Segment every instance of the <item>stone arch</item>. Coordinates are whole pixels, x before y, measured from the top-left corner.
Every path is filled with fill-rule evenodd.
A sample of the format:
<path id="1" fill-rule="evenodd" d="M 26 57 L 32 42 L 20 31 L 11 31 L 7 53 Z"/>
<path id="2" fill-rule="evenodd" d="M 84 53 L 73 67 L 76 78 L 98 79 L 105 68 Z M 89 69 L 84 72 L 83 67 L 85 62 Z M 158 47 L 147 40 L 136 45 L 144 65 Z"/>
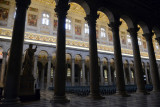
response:
<path id="1" fill-rule="evenodd" d="M 147 24 L 141 21 L 141 22 L 138 23 L 142 29 L 144 34 L 149 33 L 150 33 L 149 30 L 149 28 Z"/>
<path id="2" fill-rule="evenodd" d="M 45 61 L 49 60 L 48 59 L 48 55 L 49 55 L 47 51 L 43 50 L 41 50 L 38 54 L 38 60 Z"/>
<path id="3" fill-rule="evenodd" d="M 101 7 L 97 10 L 103 12 L 105 15 L 106 13 L 106 15 L 108 18 L 110 23 L 115 21 L 115 19 L 113 13 L 111 11 L 104 7 Z"/>
<path id="4" fill-rule="evenodd" d="M 154 32 L 156 36 L 157 37 L 155 38 L 160 37 L 160 29 L 157 27 L 153 27 Z"/>
<path id="5" fill-rule="evenodd" d="M 86 15 L 90 14 L 90 8 L 86 1 L 84 0 L 69 0 L 69 3 L 76 3 L 80 5 L 84 10 L 86 14 Z"/>
<path id="6" fill-rule="evenodd" d="M 122 15 L 121 18 L 127 23 L 128 29 L 133 28 L 134 28 L 134 24 L 132 20 L 129 16 L 125 15 Z"/>
<path id="7" fill-rule="evenodd" d="M 69 53 L 66 53 L 66 63 L 71 63 L 72 57 L 73 56 Z"/>

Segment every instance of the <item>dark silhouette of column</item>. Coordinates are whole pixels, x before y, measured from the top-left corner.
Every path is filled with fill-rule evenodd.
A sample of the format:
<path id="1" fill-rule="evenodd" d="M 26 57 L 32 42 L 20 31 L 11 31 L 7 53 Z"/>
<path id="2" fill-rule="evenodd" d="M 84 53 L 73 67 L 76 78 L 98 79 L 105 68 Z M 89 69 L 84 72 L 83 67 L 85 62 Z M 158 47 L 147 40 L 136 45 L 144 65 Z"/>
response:
<path id="1" fill-rule="evenodd" d="M 90 15 L 87 15 L 85 19 L 88 23 L 89 27 L 89 52 L 90 62 L 89 60 L 90 64 L 89 62 L 90 66 L 90 97 L 94 99 L 101 99 L 104 97 L 100 96 L 99 87 L 99 76 L 100 74 L 98 70 L 98 62 L 97 47 L 96 31 L 96 21 L 99 16 L 97 15 L 97 11 L 93 12 L 91 10 Z"/>
<path id="2" fill-rule="evenodd" d="M 115 63 L 116 77 L 116 78 L 117 94 L 120 95 L 125 96 L 129 96 L 126 94 L 125 87 L 124 74 L 123 69 L 122 56 L 121 51 L 121 47 L 119 35 L 119 27 L 121 24 L 121 23 L 118 18 L 115 22 L 111 22 L 109 25 L 109 27 L 111 27 L 113 35 L 114 52 Z"/>
<path id="3" fill-rule="evenodd" d="M 133 52 L 134 60 L 134 65 L 136 78 L 137 90 L 137 92 L 140 92 L 145 94 L 146 93 L 145 88 L 145 84 L 143 74 L 142 66 L 140 52 L 138 42 L 137 35 L 137 31 L 138 33 L 139 28 L 135 27 L 137 28 L 132 28 L 128 29 L 129 34 L 130 33 L 132 41 Z"/>
<path id="4" fill-rule="evenodd" d="M 50 101 L 53 103 L 65 103 L 70 101 L 66 98 L 65 93 L 65 89 L 66 73 L 66 69 L 65 71 L 66 62 L 65 64 L 66 58 L 65 54 L 66 46 L 65 48 L 66 42 L 65 44 L 66 40 L 66 36 L 65 25 L 67 12 L 69 9 L 70 5 L 68 5 L 68 0 L 59 0 L 57 6 L 56 4 L 55 12 L 57 13 L 58 21 L 57 37 L 56 52 L 56 67 L 55 74 L 54 87 L 55 85 L 54 90 L 54 95 L 52 100 Z"/>
<path id="5" fill-rule="evenodd" d="M 159 92 L 160 90 L 160 83 L 158 69 L 156 61 L 155 52 L 154 51 L 152 39 L 153 33 L 147 33 L 142 35 L 145 37 L 147 43 L 148 51 L 149 58 L 150 64 L 150 70 L 152 81 L 153 87 L 153 91 L 155 91 Z"/>
<path id="6" fill-rule="evenodd" d="M 18 93 L 19 89 L 20 74 L 22 61 L 22 54 L 23 48 L 24 36 L 25 26 L 26 12 L 31 2 L 30 0 L 15 0 L 16 2 L 16 7 L 17 7 L 15 20 L 13 29 L 12 40 L 11 44 L 10 55 L 8 64 L 6 80 L 5 84 L 4 93 L 4 99 L 2 101 L 3 104 L 10 105 L 14 105 L 19 103 Z"/>

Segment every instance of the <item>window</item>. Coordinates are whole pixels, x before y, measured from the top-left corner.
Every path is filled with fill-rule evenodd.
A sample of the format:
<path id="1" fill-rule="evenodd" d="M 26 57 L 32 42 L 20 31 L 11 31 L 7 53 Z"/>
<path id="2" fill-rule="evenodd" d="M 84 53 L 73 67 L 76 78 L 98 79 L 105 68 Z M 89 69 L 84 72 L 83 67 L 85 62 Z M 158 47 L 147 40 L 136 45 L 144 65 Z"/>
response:
<path id="1" fill-rule="evenodd" d="M 106 32 L 104 28 L 99 29 L 101 30 L 101 37 L 106 37 Z"/>
<path id="2" fill-rule="evenodd" d="M 71 69 L 69 67 L 67 70 L 67 77 L 70 77 L 71 75 Z"/>
<path id="3" fill-rule="evenodd" d="M 15 20 L 17 8 L 15 8 L 14 16 L 13 16 Z"/>
<path id="4" fill-rule="evenodd" d="M 85 24 L 85 34 L 89 34 L 89 28 L 88 24 Z"/>
<path id="5" fill-rule="evenodd" d="M 155 41 L 155 46 L 158 51 L 159 48 L 157 41 L 156 43 Z"/>
<path id="6" fill-rule="evenodd" d="M 71 30 L 71 20 L 67 19 L 66 20 L 66 25 L 65 26 L 66 30 Z"/>
<path id="7" fill-rule="evenodd" d="M 141 39 L 139 37 L 138 39 L 138 44 L 141 45 L 142 45 Z"/>
<path id="8" fill-rule="evenodd" d="M 130 45 L 131 44 L 131 40 L 130 35 L 127 35 L 127 41 Z"/>
<path id="9" fill-rule="evenodd" d="M 49 16 L 50 18 L 49 14 L 43 13 L 42 18 L 42 24 L 45 25 L 49 25 Z"/>

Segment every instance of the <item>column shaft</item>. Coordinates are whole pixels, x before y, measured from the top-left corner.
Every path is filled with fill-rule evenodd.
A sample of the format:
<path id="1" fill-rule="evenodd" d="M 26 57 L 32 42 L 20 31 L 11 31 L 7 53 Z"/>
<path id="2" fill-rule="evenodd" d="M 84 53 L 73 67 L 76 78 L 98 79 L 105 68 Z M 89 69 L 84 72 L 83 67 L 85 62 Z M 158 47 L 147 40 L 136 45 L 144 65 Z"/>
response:
<path id="1" fill-rule="evenodd" d="M 111 76 L 111 71 L 110 66 L 110 62 L 108 62 L 108 71 L 107 72 L 108 76 L 107 74 L 108 78 L 107 76 L 108 80 L 108 85 L 112 85 Z"/>
<path id="2" fill-rule="evenodd" d="M 41 75 L 41 89 L 44 89 L 44 75 L 45 69 L 45 65 L 43 65 Z"/>
<path id="3" fill-rule="evenodd" d="M 82 60 L 82 83 L 84 87 L 86 84 L 85 71 L 85 60 Z"/>
<path id="4" fill-rule="evenodd" d="M 72 86 L 75 86 L 75 59 L 72 59 L 72 76 L 71 74 L 72 78 Z"/>
<path id="5" fill-rule="evenodd" d="M 57 13 L 58 21 L 57 38 L 56 49 L 56 65 L 54 85 L 55 86 L 54 89 L 54 96 L 52 101 L 51 101 L 52 103 L 56 102 L 58 103 L 62 102 L 66 102 L 70 101 L 66 99 L 65 92 L 66 76 L 66 58 L 65 54 L 66 48 L 66 38 L 65 23 L 67 12 L 70 6 L 68 4 L 68 0 L 62 0 L 58 1 L 58 2 L 56 6 L 55 11 Z"/>
<path id="6" fill-rule="evenodd" d="M 127 77 L 125 67 L 123 63 L 124 76 L 125 85 L 127 85 Z"/>
<path id="7" fill-rule="evenodd" d="M 153 87 L 153 91 L 160 91 L 160 82 L 159 78 L 158 74 L 159 76 L 158 71 L 158 67 L 157 66 L 155 54 L 153 46 L 152 37 L 153 36 L 152 33 L 150 33 L 142 35 L 145 37 L 147 42 L 148 52 L 150 64 L 150 70 L 152 81 Z"/>
<path id="8" fill-rule="evenodd" d="M 128 64 L 129 76 L 129 84 L 131 84 L 132 79 L 132 75 L 130 67 L 130 64 Z"/>
<path id="9" fill-rule="evenodd" d="M 35 79 L 37 79 L 37 66 L 38 56 L 35 56 L 34 59 L 34 65 L 33 74 Z"/>
<path id="10" fill-rule="evenodd" d="M 146 80 L 146 84 L 149 84 L 149 80 L 148 75 L 149 75 L 147 71 L 147 66 L 145 64 L 145 68 Z"/>
<path id="11" fill-rule="evenodd" d="M 50 88 L 51 75 L 51 65 L 52 57 L 50 55 L 48 58 L 48 64 L 47 77 L 47 85 L 46 89 L 48 90 L 49 86 Z"/>
<path id="12" fill-rule="evenodd" d="M 134 61 L 134 65 L 136 78 L 137 90 L 137 92 L 140 92 L 145 93 L 145 85 L 144 81 L 143 72 L 141 60 L 140 52 L 138 44 L 137 33 L 139 29 L 137 28 L 132 28 L 127 31 L 131 34 L 132 44 L 133 49 Z"/>
<path id="13" fill-rule="evenodd" d="M 89 64 L 90 68 L 90 95 L 93 99 L 102 98 L 100 97 L 99 88 L 99 77 L 100 73 L 99 75 L 98 64 L 98 59 L 97 46 L 96 31 L 96 21 L 98 17 L 97 12 L 96 14 L 96 10 L 95 12 L 91 11 L 89 16 L 88 14 L 86 18 L 85 18 L 88 23 L 89 27 L 89 54 L 90 60 L 89 62 L 90 66 Z"/>
<path id="14" fill-rule="evenodd" d="M 100 73 L 101 81 L 101 85 L 104 85 L 104 81 L 103 70 L 103 63 L 101 61 L 100 66 Z"/>
<path id="15" fill-rule="evenodd" d="M 22 54 L 23 48 L 24 36 L 25 26 L 26 12 L 31 2 L 30 0 L 16 0 L 16 7 L 17 7 L 15 20 L 13 29 L 12 38 L 11 46 L 10 51 L 10 56 L 9 58 L 7 72 L 5 85 L 4 94 L 4 103 L 8 104 L 11 103 L 18 103 L 19 100 L 18 97 L 20 75 L 22 60 Z"/>
<path id="16" fill-rule="evenodd" d="M 118 18 L 116 22 L 112 22 L 108 25 L 112 28 L 113 37 L 114 51 L 115 65 L 116 75 L 116 79 L 117 93 L 117 94 L 124 95 L 126 95 L 125 88 L 124 74 L 123 69 L 122 56 L 121 51 L 121 47 L 119 35 L 119 27 L 121 23 L 120 22 Z"/>

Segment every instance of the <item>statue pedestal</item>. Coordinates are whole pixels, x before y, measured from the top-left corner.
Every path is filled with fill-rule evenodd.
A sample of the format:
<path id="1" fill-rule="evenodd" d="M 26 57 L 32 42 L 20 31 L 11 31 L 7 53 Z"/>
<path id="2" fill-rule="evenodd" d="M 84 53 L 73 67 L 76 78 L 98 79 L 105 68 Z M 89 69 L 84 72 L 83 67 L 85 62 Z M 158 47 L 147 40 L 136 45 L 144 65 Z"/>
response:
<path id="1" fill-rule="evenodd" d="M 34 75 L 22 75 L 20 78 L 20 85 L 19 96 L 21 101 L 27 101 L 36 100 L 35 93 L 34 80 L 35 80 L 33 76 Z"/>

